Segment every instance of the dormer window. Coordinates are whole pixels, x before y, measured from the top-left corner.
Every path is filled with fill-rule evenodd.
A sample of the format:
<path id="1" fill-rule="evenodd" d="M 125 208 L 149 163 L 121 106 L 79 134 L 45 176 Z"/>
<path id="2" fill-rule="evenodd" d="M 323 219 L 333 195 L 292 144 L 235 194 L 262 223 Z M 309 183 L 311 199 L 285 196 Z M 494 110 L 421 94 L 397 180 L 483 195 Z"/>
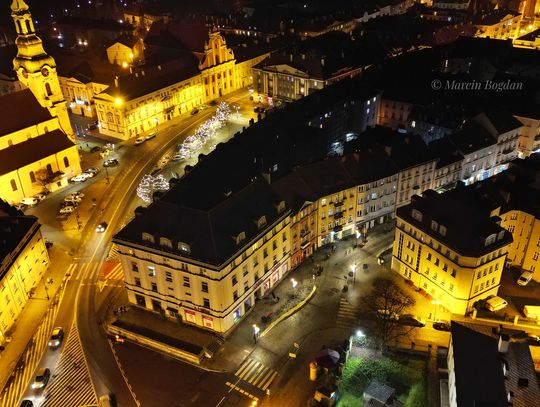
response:
<path id="1" fill-rule="evenodd" d="M 143 232 L 142 237 L 143 241 L 147 242 L 154 243 L 154 237 L 153 235 L 149 233 Z"/>
<path id="2" fill-rule="evenodd" d="M 431 229 L 435 231 L 438 231 L 438 226 L 439 226 L 437 222 L 433 220 L 431 222 Z"/>
<path id="3" fill-rule="evenodd" d="M 491 234 L 493 235 L 489 235 L 485 240 L 485 246 L 488 246 L 496 241 L 496 239 L 497 235 L 495 234 Z"/>
<path id="4" fill-rule="evenodd" d="M 236 244 L 239 245 L 246 239 L 245 232 L 243 231 L 238 234 L 238 235 L 234 237 Z"/>
<path id="5" fill-rule="evenodd" d="M 165 247 L 172 248 L 172 244 L 171 240 L 165 237 L 160 237 L 160 245 Z"/>
<path id="6" fill-rule="evenodd" d="M 441 236 L 446 236 L 447 232 L 447 228 L 445 226 L 441 225 L 439 225 L 439 232 Z"/>
<path id="7" fill-rule="evenodd" d="M 259 229 L 265 226 L 267 222 L 266 223 L 266 218 L 263 214 L 257 221 L 257 226 Z"/>
<path id="8" fill-rule="evenodd" d="M 191 249 L 189 245 L 185 243 L 181 242 L 179 242 L 178 245 L 178 250 L 182 252 L 182 253 L 189 254 L 191 253 Z"/>
<path id="9" fill-rule="evenodd" d="M 419 210 L 415 209 L 412 210 L 412 215 L 413 219 L 414 219 L 421 222 L 422 220 L 423 215 L 422 214 Z"/>
<path id="10" fill-rule="evenodd" d="M 498 234 L 497 240 L 502 240 L 504 238 L 505 232 L 504 230 L 501 230 Z"/>
<path id="11" fill-rule="evenodd" d="M 285 203 L 284 201 L 280 201 L 277 205 L 276 209 L 277 209 L 278 214 L 281 214 L 285 209 Z"/>

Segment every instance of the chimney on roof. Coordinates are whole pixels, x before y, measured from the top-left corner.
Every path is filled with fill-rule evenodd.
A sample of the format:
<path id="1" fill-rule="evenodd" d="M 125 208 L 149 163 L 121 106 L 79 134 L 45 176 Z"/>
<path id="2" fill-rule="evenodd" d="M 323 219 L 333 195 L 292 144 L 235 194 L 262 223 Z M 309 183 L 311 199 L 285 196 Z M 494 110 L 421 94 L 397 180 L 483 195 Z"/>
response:
<path id="1" fill-rule="evenodd" d="M 387 145 L 388 146 L 384 146 L 384 150 L 387 156 L 391 157 L 392 149 L 392 147 Z"/>
<path id="2" fill-rule="evenodd" d="M 321 64 L 324 68 L 325 64 L 325 59 L 323 58 L 321 58 Z"/>
<path id="3" fill-rule="evenodd" d="M 162 69 L 161 65 L 159 65 L 157 66 L 158 70 L 162 71 L 160 70 Z"/>
<path id="4" fill-rule="evenodd" d="M 291 54 L 293 53 L 289 54 L 290 59 L 289 57 L 291 63 L 292 61 L 293 63 L 293 54 Z"/>
<path id="5" fill-rule="evenodd" d="M 117 87 L 118 89 L 119 85 L 119 76 L 115 76 L 114 83 L 115 81 L 115 87 Z"/>
<path id="6" fill-rule="evenodd" d="M 306 56 L 305 53 L 302 53 L 301 56 L 302 60 L 305 60 Z"/>
<path id="7" fill-rule="evenodd" d="M 508 350 L 510 341 L 509 340 L 509 336 L 506 334 L 501 334 L 499 335 L 498 344 L 498 349 L 499 353 L 505 354 Z"/>
<path id="8" fill-rule="evenodd" d="M 145 71 L 143 70 L 141 70 L 141 75 L 144 76 L 145 76 Z"/>

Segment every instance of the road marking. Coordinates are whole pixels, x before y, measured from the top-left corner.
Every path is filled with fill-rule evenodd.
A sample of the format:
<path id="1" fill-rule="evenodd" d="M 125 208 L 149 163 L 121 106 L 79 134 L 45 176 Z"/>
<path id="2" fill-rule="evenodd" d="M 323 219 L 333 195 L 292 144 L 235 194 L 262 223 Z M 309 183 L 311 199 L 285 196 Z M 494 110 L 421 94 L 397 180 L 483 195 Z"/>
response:
<path id="1" fill-rule="evenodd" d="M 265 384 L 260 384 L 263 386 L 261 387 L 263 391 L 267 389 L 271 384 L 277 375 L 277 373 L 275 370 L 272 375 L 267 381 Z"/>
<path id="2" fill-rule="evenodd" d="M 232 389 L 233 389 L 241 393 L 242 394 L 244 394 L 254 401 L 258 401 L 259 399 L 259 398 L 242 389 L 236 385 L 229 382 L 226 382 L 226 385 Z"/>
<path id="3" fill-rule="evenodd" d="M 265 390 L 270 385 L 277 375 L 277 372 L 258 361 L 253 358 L 247 358 L 240 367 L 235 374 L 238 378 L 260 389 Z"/>
<path id="4" fill-rule="evenodd" d="M 346 298 L 342 297 L 341 296 L 338 311 L 336 321 L 336 326 L 343 328 L 354 328 L 356 325 L 356 321 L 359 319 L 358 310 L 349 303 Z"/>

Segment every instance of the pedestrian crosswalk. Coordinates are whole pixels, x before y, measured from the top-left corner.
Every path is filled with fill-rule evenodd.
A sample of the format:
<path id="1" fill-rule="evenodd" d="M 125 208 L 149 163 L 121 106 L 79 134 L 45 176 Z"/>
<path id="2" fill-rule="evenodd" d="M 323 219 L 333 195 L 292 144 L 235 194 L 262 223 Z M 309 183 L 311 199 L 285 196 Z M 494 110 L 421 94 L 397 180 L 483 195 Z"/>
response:
<path id="1" fill-rule="evenodd" d="M 260 362 L 253 358 L 247 358 L 235 373 L 238 378 L 264 391 L 266 391 L 275 379 L 277 375 L 277 372 L 269 368 Z"/>
<path id="2" fill-rule="evenodd" d="M 43 405 L 47 407 L 82 406 L 96 405 L 98 401 L 86 362 L 76 325 L 74 324 L 70 331 L 67 341 L 57 366 L 52 371 L 52 377 L 50 382 L 47 387 Z"/>
<path id="3" fill-rule="evenodd" d="M 350 304 L 346 298 L 342 297 L 341 296 L 340 300 L 338 312 L 336 322 L 336 326 L 342 328 L 357 328 L 357 322 L 359 318 L 358 311 Z"/>
<path id="4" fill-rule="evenodd" d="M 27 389 L 27 386 L 36 367 L 42 356 L 44 348 L 47 346 L 48 340 L 54 324 L 58 310 L 59 304 L 56 300 L 51 306 L 43 317 L 43 321 L 38 328 L 32 339 L 21 356 L 13 372 L 0 395 L 0 407 L 9 407 L 16 406 L 19 400 Z"/>
<path id="5" fill-rule="evenodd" d="M 106 261 L 103 265 L 100 271 L 99 276 L 99 280 L 123 280 L 124 276 L 121 263 L 117 261 Z"/>

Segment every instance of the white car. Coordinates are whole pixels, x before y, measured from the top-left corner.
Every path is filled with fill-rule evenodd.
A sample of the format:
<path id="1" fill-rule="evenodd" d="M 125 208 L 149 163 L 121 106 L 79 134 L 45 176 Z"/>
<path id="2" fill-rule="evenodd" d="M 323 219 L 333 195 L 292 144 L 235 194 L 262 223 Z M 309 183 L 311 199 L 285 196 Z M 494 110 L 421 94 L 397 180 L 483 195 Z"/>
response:
<path id="1" fill-rule="evenodd" d="M 103 233 L 106 229 L 108 225 L 106 222 L 102 222 L 96 226 L 96 232 L 101 233 Z"/>
<path id="2" fill-rule="evenodd" d="M 518 285 L 522 286 L 526 286 L 531 280 L 533 276 L 533 273 L 529 271 L 524 271 L 521 275 L 517 281 Z"/>
<path id="3" fill-rule="evenodd" d="M 152 133 L 148 135 L 145 138 L 145 140 L 149 140 L 155 138 L 157 134 L 156 133 Z"/>
<path id="4" fill-rule="evenodd" d="M 69 195 L 64 198 L 64 202 L 68 202 L 70 203 L 74 202 L 77 203 L 81 202 L 82 198 L 78 196 L 70 195 Z"/>
<path id="5" fill-rule="evenodd" d="M 138 146 L 139 145 L 145 142 L 146 140 L 146 138 L 142 137 L 140 137 L 136 139 L 134 145 Z"/>
<path id="6" fill-rule="evenodd" d="M 181 161 L 184 157 L 179 153 L 172 155 L 172 160 L 175 161 Z"/>
<path id="7" fill-rule="evenodd" d="M 100 152 L 100 154 L 101 158 L 105 158 L 109 156 L 110 154 L 110 150 L 106 149 L 105 149 Z"/>
<path id="8" fill-rule="evenodd" d="M 80 198 L 82 199 L 85 195 L 84 193 L 80 192 L 76 192 L 72 193 L 66 196 L 66 198 L 71 197 Z"/>
<path id="9" fill-rule="evenodd" d="M 32 206 L 38 203 L 40 201 L 35 197 L 26 197 L 22 199 L 20 203 L 28 206 Z"/>
<path id="10" fill-rule="evenodd" d="M 71 182 L 85 182 L 87 179 L 87 177 L 81 174 L 75 176 L 70 179 Z"/>
<path id="11" fill-rule="evenodd" d="M 48 193 L 42 192 L 43 193 L 39 193 L 35 195 L 34 194 L 34 198 L 35 198 L 39 201 L 41 201 L 47 197 Z"/>
<path id="12" fill-rule="evenodd" d="M 100 172 L 99 168 L 95 167 L 89 167 L 85 172 L 87 173 L 91 173 L 95 175 L 99 173 Z"/>
<path id="13" fill-rule="evenodd" d="M 75 210 L 75 206 L 68 205 L 61 208 L 59 212 L 61 213 L 59 214 L 69 214 L 71 213 Z"/>
<path id="14" fill-rule="evenodd" d="M 81 174 L 82 175 L 88 179 L 88 178 L 92 178 L 97 174 L 95 173 L 86 171 Z"/>

